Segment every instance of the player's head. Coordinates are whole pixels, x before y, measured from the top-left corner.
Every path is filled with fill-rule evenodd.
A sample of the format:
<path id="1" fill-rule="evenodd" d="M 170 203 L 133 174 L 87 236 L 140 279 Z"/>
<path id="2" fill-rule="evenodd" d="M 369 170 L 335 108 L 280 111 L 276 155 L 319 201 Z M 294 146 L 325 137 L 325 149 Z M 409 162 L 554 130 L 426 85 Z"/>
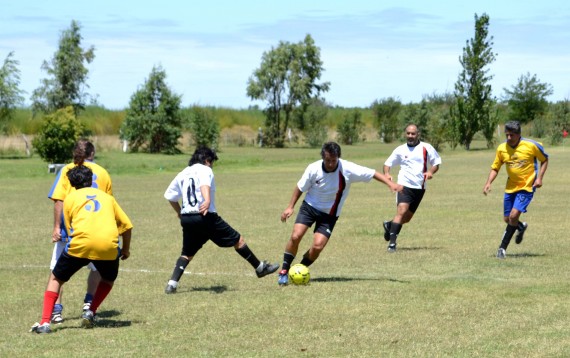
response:
<path id="1" fill-rule="evenodd" d="M 83 165 L 79 165 L 74 167 L 67 172 L 67 176 L 71 184 L 74 188 L 79 189 L 87 187 L 91 187 L 93 174 L 91 169 Z"/>
<path id="2" fill-rule="evenodd" d="M 405 131 L 406 141 L 409 146 L 414 146 L 418 144 L 420 140 L 420 132 L 416 124 L 408 124 L 405 129 Z"/>
<path id="3" fill-rule="evenodd" d="M 78 165 L 82 165 L 85 160 L 93 160 L 95 153 L 95 149 L 93 144 L 86 139 L 81 139 L 76 142 L 73 151 L 73 156 L 74 164 Z"/>
<path id="4" fill-rule="evenodd" d="M 323 144 L 321 151 L 321 156 L 323 160 L 323 166 L 326 172 L 332 172 L 336 169 L 338 165 L 338 161 L 341 156 L 341 147 L 337 143 L 333 142 L 328 142 Z"/>
<path id="5" fill-rule="evenodd" d="M 214 161 L 219 160 L 214 150 L 210 148 L 206 147 L 198 147 L 193 154 L 189 161 L 189 166 L 196 164 L 201 164 L 205 165 L 208 163 L 213 166 Z"/>
<path id="6" fill-rule="evenodd" d="M 505 124 L 505 134 L 507 141 L 507 145 L 508 143 L 511 147 L 515 147 L 519 142 L 521 137 L 521 126 L 519 122 L 517 121 L 510 121 Z"/>

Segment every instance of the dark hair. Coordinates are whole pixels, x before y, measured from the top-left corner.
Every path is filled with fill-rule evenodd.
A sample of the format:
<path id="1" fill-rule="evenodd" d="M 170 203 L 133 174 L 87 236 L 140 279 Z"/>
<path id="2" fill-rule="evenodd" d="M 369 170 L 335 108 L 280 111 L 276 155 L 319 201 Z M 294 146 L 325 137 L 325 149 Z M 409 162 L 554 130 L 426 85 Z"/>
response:
<path id="1" fill-rule="evenodd" d="M 505 132 L 508 131 L 517 134 L 521 135 L 521 127 L 520 122 L 516 121 L 510 121 L 506 123 L 505 124 Z"/>
<path id="2" fill-rule="evenodd" d="M 91 187 L 93 178 L 93 173 L 91 169 L 83 165 L 78 165 L 71 169 L 67 172 L 67 176 L 71 184 L 74 188 L 79 189 L 86 187 Z"/>
<path id="3" fill-rule="evenodd" d="M 73 156 L 74 164 L 78 165 L 82 165 L 86 159 L 91 157 L 95 150 L 94 145 L 86 139 L 81 139 L 76 142 L 73 151 Z"/>
<path id="4" fill-rule="evenodd" d="M 323 144 L 321 151 L 321 156 L 324 160 L 325 151 L 326 152 L 339 158 L 341 157 L 341 147 L 335 142 L 327 142 Z"/>
<path id="5" fill-rule="evenodd" d="M 190 159 L 188 164 L 189 166 L 193 165 L 197 163 L 201 164 L 205 164 L 208 160 L 211 164 L 212 163 L 216 160 L 218 160 L 218 158 L 215 152 L 215 151 L 210 148 L 206 147 L 200 147 L 195 150 L 195 151 Z"/>

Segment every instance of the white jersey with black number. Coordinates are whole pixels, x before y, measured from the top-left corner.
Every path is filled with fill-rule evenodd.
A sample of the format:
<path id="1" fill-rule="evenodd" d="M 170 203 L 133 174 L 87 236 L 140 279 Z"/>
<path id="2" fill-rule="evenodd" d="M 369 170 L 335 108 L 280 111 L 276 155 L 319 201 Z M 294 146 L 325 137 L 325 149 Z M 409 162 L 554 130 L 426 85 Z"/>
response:
<path id="1" fill-rule="evenodd" d="M 174 178 L 165 192 L 163 197 L 172 202 L 178 202 L 182 199 L 181 214 L 192 214 L 199 213 L 199 207 L 204 201 L 200 188 L 205 185 L 210 187 L 210 201 L 209 212 L 216 212 L 215 203 L 215 183 L 213 171 L 210 167 L 200 164 L 196 164 L 187 167 Z"/>
<path id="2" fill-rule="evenodd" d="M 318 210 L 329 214 L 336 217 L 340 216 L 341 211 L 345 200 L 349 192 L 350 186 L 353 182 L 369 182 L 373 177 L 375 173 L 374 169 L 367 168 L 339 158 L 339 163 L 337 169 L 333 172 L 325 172 L 322 159 L 309 165 L 300 179 L 297 184 L 300 191 L 306 193 L 305 200 L 308 204 Z"/>
<path id="3" fill-rule="evenodd" d="M 426 180 L 424 174 L 428 169 L 428 165 L 433 166 L 442 164 L 441 158 L 431 144 L 420 141 L 416 146 L 411 147 L 407 143 L 399 146 L 394 150 L 384 164 L 386 166 L 392 167 L 400 164 L 400 170 L 398 176 L 398 184 L 402 185 L 409 188 L 420 189 L 425 189 Z"/>

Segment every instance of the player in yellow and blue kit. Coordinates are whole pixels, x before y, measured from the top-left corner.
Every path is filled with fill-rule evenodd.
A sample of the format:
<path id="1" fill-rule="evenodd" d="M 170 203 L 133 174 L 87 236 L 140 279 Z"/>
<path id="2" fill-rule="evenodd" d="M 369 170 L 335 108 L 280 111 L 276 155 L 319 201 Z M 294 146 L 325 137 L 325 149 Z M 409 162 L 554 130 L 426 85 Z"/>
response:
<path id="1" fill-rule="evenodd" d="M 500 246 L 497 253 L 497 257 L 502 259 L 506 258 L 506 250 L 514 233 L 519 230 L 515 241 L 518 245 L 522 242 L 524 233 L 528 227 L 527 223 L 519 221 L 520 215 L 526 212 L 536 189 L 542 187 L 544 175 L 548 165 L 548 155 L 540 143 L 521 137 L 521 124 L 515 120 L 505 123 L 506 142 L 498 146 L 495 159 L 493 163 L 486 183 L 482 192 L 486 195 L 491 191 L 491 185 L 497 176 L 501 166 L 505 164 L 508 177 L 504 197 L 504 220 L 507 224 Z"/>
<path id="2" fill-rule="evenodd" d="M 51 333 L 50 323 L 53 309 L 62 285 L 66 282 L 81 268 L 91 263 L 95 266 L 101 277 L 100 281 L 89 309 L 82 314 L 82 326 L 86 328 L 93 327 L 95 315 L 99 306 L 110 292 L 117 277 L 119 266 L 119 259 L 126 260 L 130 255 L 130 247 L 132 224 L 130 220 L 112 196 L 92 187 L 92 170 L 85 166 L 79 165 L 68 171 L 67 175 L 72 186 L 78 190 L 67 195 L 63 207 L 65 226 L 69 234 L 69 239 L 50 276 L 44 296 L 42 319 L 32 327 L 32 332 L 41 333 Z M 122 249 L 119 245 L 119 235 L 123 238 Z"/>
<path id="3" fill-rule="evenodd" d="M 91 169 L 93 173 L 92 187 L 99 189 L 111 195 L 112 195 L 112 186 L 111 179 L 107 171 L 102 167 L 93 162 L 95 151 L 94 145 L 85 139 L 81 139 L 76 142 L 73 151 L 73 158 L 74 162 L 67 165 L 58 173 L 48 196 L 54 203 L 54 225 L 52 235 L 52 241 L 54 245 L 50 267 L 50 272 L 54 268 L 57 261 L 63 251 L 68 239 L 68 234 L 63 221 L 63 202 L 67 195 L 75 190 L 70 183 L 67 175 L 68 171 L 78 165 L 84 165 Z M 83 310 L 88 309 L 100 279 L 100 277 L 93 265 L 88 265 L 90 272 L 87 281 L 87 291 L 84 300 Z M 63 318 L 62 314 L 63 306 L 61 302 L 62 292 L 60 292 L 53 311 L 52 323 L 59 323 L 63 322 Z"/>

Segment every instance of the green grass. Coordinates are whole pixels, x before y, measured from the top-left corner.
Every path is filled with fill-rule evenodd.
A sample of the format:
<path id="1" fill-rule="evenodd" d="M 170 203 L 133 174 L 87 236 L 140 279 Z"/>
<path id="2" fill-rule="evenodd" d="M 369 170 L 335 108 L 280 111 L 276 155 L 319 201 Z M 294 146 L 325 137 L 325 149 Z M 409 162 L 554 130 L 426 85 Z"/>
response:
<path id="1" fill-rule="evenodd" d="M 64 316 L 68 319 L 50 335 L 40 336 L 26 332 L 40 317 L 51 252 L 52 204 L 46 197 L 54 178 L 39 159 L 0 159 L 0 288 L 2 324 L 0 328 L 0 356 L 102 356 L 273 357 L 564 357 L 570 356 L 569 300 L 570 274 L 567 269 L 570 256 L 568 201 L 570 197 L 570 151 L 559 148 L 546 148 L 552 158 L 544 182 L 523 219 L 530 224 L 523 244 L 510 246 L 506 261 L 494 258 L 504 227 L 502 220 L 502 196 L 506 174 L 502 171 L 487 198 L 481 193 L 494 155 L 493 150 L 444 151 L 442 168 L 430 183 L 424 200 L 412 222 L 402 228 L 397 254 L 387 254 L 380 221 L 394 216 L 394 195 L 378 182 L 354 185 L 329 245 L 311 269 L 312 281 L 309 286 L 278 288 L 275 276 L 257 279 L 249 265 L 231 249 L 219 249 L 209 242 L 190 264 L 175 296 L 162 293 L 181 247 L 181 231 L 175 215 L 162 195 L 170 180 L 187 164 L 188 156 L 158 156 L 105 151 L 96 160 L 111 171 L 115 195 L 135 225 L 130 259 L 121 263 L 121 272 L 113 290 L 100 309 L 101 324 L 91 331 L 78 328 L 87 270 L 82 270 L 65 285 Z M 278 219 L 307 163 L 318 159 L 318 149 L 224 148 L 214 168 L 218 187 L 217 204 L 220 214 L 241 233 L 259 258 L 280 262 L 293 222 L 283 224 Z M 343 158 L 379 169 L 394 146 L 368 142 L 354 147 L 343 146 Z M 302 241 L 300 254 L 309 247 L 310 234 Z"/>

